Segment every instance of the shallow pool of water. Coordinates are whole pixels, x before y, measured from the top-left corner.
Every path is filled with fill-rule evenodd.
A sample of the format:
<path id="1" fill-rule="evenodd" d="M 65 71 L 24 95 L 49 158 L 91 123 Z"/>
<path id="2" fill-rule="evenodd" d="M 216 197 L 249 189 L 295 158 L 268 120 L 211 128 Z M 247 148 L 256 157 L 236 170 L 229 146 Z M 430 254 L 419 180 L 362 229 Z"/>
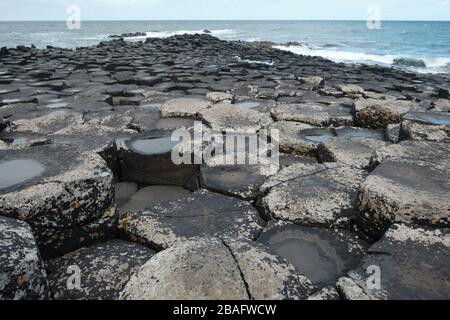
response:
<path id="1" fill-rule="evenodd" d="M 172 141 L 172 137 L 159 137 L 161 138 L 155 137 L 157 138 L 140 139 L 132 141 L 130 144 L 131 149 L 136 152 L 140 154 L 147 155 L 151 155 L 162 154 L 171 152 L 174 147 L 179 144 L 179 141 Z"/>
<path id="2" fill-rule="evenodd" d="M 40 163 L 34 160 L 28 159 L 19 159 L 2 162 L 0 164 L 0 190 L 16 185 L 20 184 L 34 178 L 39 176 L 45 171 L 45 167 Z"/>

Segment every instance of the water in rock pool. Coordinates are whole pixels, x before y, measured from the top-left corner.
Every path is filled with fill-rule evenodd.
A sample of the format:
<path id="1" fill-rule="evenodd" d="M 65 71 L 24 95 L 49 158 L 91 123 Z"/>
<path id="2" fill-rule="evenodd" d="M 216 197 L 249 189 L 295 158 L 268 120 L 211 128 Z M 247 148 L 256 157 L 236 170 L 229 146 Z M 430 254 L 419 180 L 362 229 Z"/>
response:
<path id="1" fill-rule="evenodd" d="M 317 142 L 324 142 L 328 141 L 334 137 L 330 135 L 326 135 L 324 134 L 322 135 L 308 135 L 304 136 L 305 139 L 310 141 Z"/>
<path id="2" fill-rule="evenodd" d="M 162 154 L 167 153 L 172 151 L 173 147 L 180 143 L 178 140 L 174 141 L 173 142 L 171 137 L 163 137 L 159 138 L 155 138 L 141 139 L 135 140 L 131 142 L 130 147 L 136 152 L 140 154 L 149 155 Z"/>
<path id="3" fill-rule="evenodd" d="M 34 160 L 28 159 L 18 159 L 16 160 L 12 160 L 0 163 L 0 190 L 25 182 L 40 175 L 45 171 L 45 167 L 40 163 Z"/>

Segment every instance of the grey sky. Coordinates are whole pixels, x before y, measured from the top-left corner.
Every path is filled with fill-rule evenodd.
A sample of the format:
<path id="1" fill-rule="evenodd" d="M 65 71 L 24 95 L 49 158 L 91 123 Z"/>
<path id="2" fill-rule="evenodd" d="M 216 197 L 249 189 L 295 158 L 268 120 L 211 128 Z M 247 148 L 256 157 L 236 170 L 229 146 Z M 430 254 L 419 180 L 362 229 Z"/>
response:
<path id="1" fill-rule="evenodd" d="M 306 19 L 329 20 L 366 20 L 368 16 L 367 11 L 368 6 L 374 4 L 380 7 L 383 20 L 450 20 L 450 0 L 317 0 L 313 1 L 307 0 L 0 0 L 0 20 L 65 20 L 67 16 L 66 10 L 69 5 L 80 5 L 83 20 L 175 20 L 260 19 L 287 19 L 302 20 Z"/>

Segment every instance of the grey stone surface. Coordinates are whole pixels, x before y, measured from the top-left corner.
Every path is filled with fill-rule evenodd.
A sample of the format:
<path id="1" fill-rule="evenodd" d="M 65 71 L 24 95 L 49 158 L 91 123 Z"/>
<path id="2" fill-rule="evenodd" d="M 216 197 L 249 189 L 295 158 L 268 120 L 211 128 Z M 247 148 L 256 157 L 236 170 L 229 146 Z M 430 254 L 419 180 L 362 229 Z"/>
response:
<path id="1" fill-rule="evenodd" d="M 340 279 L 338 283 L 338 288 L 344 298 L 351 300 L 447 300 L 450 294 L 450 285 L 448 281 L 450 277 L 450 270 L 448 263 L 450 256 L 450 235 L 448 229 L 432 229 L 421 227 L 397 224 L 392 226 L 383 238 L 369 249 L 368 255 L 364 259 L 358 268 L 350 272 L 347 276 Z M 369 288 L 367 283 L 372 283 L 369 277 L 373 275 L 373 271 L 368 275 L 367 270 L 372 266 L 379 267 L 381 271 L 380 288 Z"/>
<path id="2" fill-rule="evenodd" d="M 443 141 L 450 142 L 450 114 L 437 112 L 412 112 L 405 115 L 401 125 L 400 138 L 403 140 L 414 140 Z"/>
<path id="3" fill-rule="evenodd" d="M 99 244 L 72 252 L 60 258 L 54 259 L 47 262 L 48 279 L 54 300 L 118 300 L 119 294 L 134 273 L 138 271 L 155 253 L 151 250 L 138 244 L 126 242 L 121 240 L 113 240 Z M 80 277 L 80 288 L 68 288 L 67 283 L 73 284 L 73 275 L 79 271 Z"/>
<path id="4" fill-rule="evenodd" d="M 45 268 L 38 249 L 31 229 L 26 223 L 13 219 L 0 216 L 0 300 L 47 300 L 51 297 Z"/>
<path id="5" fill-rule="evenodd" d="M 357 267 L 369 246 L 369 245 L 360 239 L 354 234 L 345 230 L 336 230 L 303 226 L 281 222 L 270 222 L 257 241 L 264 244 L 277 254 L 283 257 L 288 261 L 301 273 L 310 279 L 316 287 L 334 286 L 339 278 L 343 276 L 349 271 Z"/>
<path id="6" fill-rule="evenodd" d="M 422 163 L 404 158 L 402 159 L 385 159 L 371 174 L 361 186 L 359 193 L 358 205 L 359 211 L 357 222 L 358 227 L 373 239 L 379 239 L 392 223 L 398 222 L 409 223 L 440 227 L 449 227 L 450 193 L 450 175 L 448 170 L 440 170 L 431 163 Z"/>
<path id="7" fill-rule="evenodd" d="M 366 174 L 363 170 L 332 164 L 295 164 L 282 170 L 276 175 L 270 178 L 261 188 L 262 197 L 258 200 L 260 208 L 264 211 L 266 218 L 271 218 L 294 222 L 304 225 L 347 228 L 352 222 L 356 214 L 356 202 L 359 185 L 364 181 Z"/>
<path id="8" fill-rule="evenodd" d="M 357 138 L 339 137 L 332 140 L 320 144 L 318 148 L 318 158 L 320 162 L 336 162 L 340 164 L 351 166 L 356 168 L 365 169 L 369 168 L 371 157 L 374 152 L 388 145 L 386 142 L 374 139 L 366 138 Z"/>
<path id="9" fill-rule="evenodd" d="M 212 166 L 205 165 L 200 168 L 201 174 L 201 184 L 204 189 L 223 194 L 240 198 L 244 200 L 253 200 L 258 197 L 260 188 L 267 178 L 259 165 L 234 165 Z"/>
<path id="10" fill-rule="evenodd" d="M 119 208 L 126 204 L 130 199 L 132 196 L 138 192 L 138 184 L 133 182 L 120 182 L 115 184 L 115 199 L 117 207 Z"/>
<path id="11" fill-rule="evenodd" d="M 204 109 L 207 109 L 211 107 L 212 103 L 205 100 L 199 99 L 181 98 L 170 100 L 161 105 L 161 115 L 163 118 L 180 117 L 193 117 L 197 115 L 201 111 Z"/>
<path id="12" fill-rule="evenodd" d="M 147 262 L 125 287 L 121 294 L 121 299 L 130 300 L 176 299 L 183 300 L 195 299 L 208 300 L 291 299 L 306 299 L 313 287 L 309 280 L 300 274 L 296 273 L 294 267 L 281 258 L 270 253 L 265 248 L 246 241 L 222 240 L 215 238 L 197 238 L 175 246 L 158 254 Z"/>
<path id="13" fill-rule="evenodd" d="M 203 236 L 220 236 L 241 237 L 251 239 L 255 239 L 262 230 L 264 223 L 258 212 L 250 203 L 238 199 L 217 194 L 205 190 L 201 190 L 183 198 L 156 205 L 148 210 L 125 215 L 120 222 L 120 229 L 124 238 L 142 243 L 158 250 L 165 249 L 192 237 Z"/>
<path id="14" fill-rule="evenodd" d="M 272 121 L 270 115 L 252 109 L 240 108 L 229 104 L 219 103 L 208 109 L 202 110 L 199 114 L 199 118 L 208 126 L 215 130 L 222 131 L 242 133 L 255 133 L 262 128 L 267 127 Z"/>
<path id="15" fill-rule="evenodd" d="M 279 130 L 279 141 L 280 151 L 285 153 L 306 156 L 317 156 L 317 150 L 320 143 L 336 138 L 333 130 L 325 128 L 319 128 L 306 124 L 290 121 L 281 121 L 279 122 L 275 122 L 269 126 L 269 135 L 272 130 Z"/>
<path id="16" fill-rule="evenodd" d="M 341 300 L 338 292 L 336 288 L 331 286 L 330 287 L 326 287 L 322 289 L 308 298 L 308 300 L 313 301 L 330 301 Z"/>
<path id="17" fill-rule="evenodd" d="M 308 104 L 283 104 L 273 108 L 271 113 L 275 120 L 280 121 L 296 121 L 318 126 L 327 126 L 331 125 L 340 126 L 349 126 L 353 125 L 353 116 L 348 108 L 337 106 L 326 106 L 318 104 Z"/>

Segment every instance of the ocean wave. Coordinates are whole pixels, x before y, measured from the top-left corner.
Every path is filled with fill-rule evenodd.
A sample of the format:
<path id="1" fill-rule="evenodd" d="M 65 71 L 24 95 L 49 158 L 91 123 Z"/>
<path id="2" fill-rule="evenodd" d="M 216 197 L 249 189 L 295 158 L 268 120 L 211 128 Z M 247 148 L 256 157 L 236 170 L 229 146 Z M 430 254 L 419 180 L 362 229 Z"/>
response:
<path id="1" fill-rule="evenodd" d="M 363 53 L 365 52 L 356 52 L 340 50 L 332 50 L 324 48 L 312 47 L 303 45 L 301 46 L 276 46 L 278 49 L 292 52 L 296 54 L 310 56 L 319 56 L 335 62 L 375 64 L 385 66 L 395 66 L 404 68 L 418 72 L 441 73 L 446 72 L 444 73 L 450 72 L 450 57 L 430 57 L 412 56 L 388 54 L 382 55 Z"/>
<path id="2" fill-rule="evenodd" d="M 217 36 L 230 34 L 234 33 L 234 31 L 230 29 L 226 29 L 212 30 L 202 29 L 204 30 L 188 30 L 166 31 L 154 31 L 146 32 L 146 36 L 142 36 L 126 38 L 128 40 L 139 40 L 147 38 L 167 38 L 172 36 L 188 34 L 209 34 Z"/>

